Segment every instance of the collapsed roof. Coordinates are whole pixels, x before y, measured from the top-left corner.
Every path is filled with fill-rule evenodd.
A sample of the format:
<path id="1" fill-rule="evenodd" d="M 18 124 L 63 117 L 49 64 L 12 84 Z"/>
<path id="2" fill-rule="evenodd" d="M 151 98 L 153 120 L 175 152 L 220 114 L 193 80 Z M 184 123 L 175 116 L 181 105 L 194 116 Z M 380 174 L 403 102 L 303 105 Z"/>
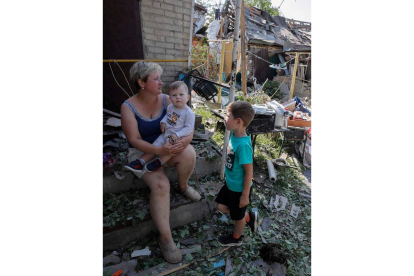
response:
<path id="1" fill-rule="evenodd" d="M 287 25 L 285 18 L 280 16 L 272 16 L 265 11 L 245 5 L 244 14 L 245 12 L 245 23 L 246 39 L 248 43 L 267 45 L 282 46 L 284 52 L 311 52 L 311 37 L 309 32 L 306 32 L 300 29 L 293 29 Z M 223 35 L 227 37 L 231 36 L 234 29 L 235 3 L 231 0 L 226 0 L 222 13 L 224 17 L 223 30 Z M 307 23 L 310 29 L 310 23 L 304 22 Z"/>

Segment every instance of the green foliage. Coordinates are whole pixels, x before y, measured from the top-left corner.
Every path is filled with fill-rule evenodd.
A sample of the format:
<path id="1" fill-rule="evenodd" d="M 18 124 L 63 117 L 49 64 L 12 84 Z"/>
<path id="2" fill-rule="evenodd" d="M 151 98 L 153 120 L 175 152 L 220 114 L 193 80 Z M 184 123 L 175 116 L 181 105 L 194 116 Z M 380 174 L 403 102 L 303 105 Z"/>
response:
<path id="1" fill-rule="evenodd" d="M 280 83 L 276 81 L 267 81 L 263 87 L 263 90 L 265 94 L 266 94 L 270 97 L 272 97 L 274 93 L 278 90 Z"/>
<path id="2" fill-rule="evenodd" d="M 207 43 L 207 37 L 203 37 L 200 41 L 192 41 L 191 59 L 195 62 L 192 62 L 193 65 L 191 69 L 197 68 L 198 71 L 208 79 L 215 81 L 218 81 L 218 72 L 219 70 L 217 65 L 218 61 L 216 55 L 212 53 Z"/>
<path id="3" fill-rule="evenodd" d="M 251 94 L 246 96 L 242 93 L 238 93 L 238 100 L 241 101 L 246 101 L 251 103 L 252 105 L 257 104 L 265 104 L 265 103 L 270 101 L 271 100 L 269 96 L 262 91 L 260 92 L 253 93 Z"/>
<path id="4" fill-rule="evenodd" d="M 274 16 L 278 16 L 279 14 L 278 10 L 277 8 L 272 6 L 272 4 L 270 0 L 245 0 L 245 5 L 246 5 L 258 8 L 267 12 L 271 15 Z"/>

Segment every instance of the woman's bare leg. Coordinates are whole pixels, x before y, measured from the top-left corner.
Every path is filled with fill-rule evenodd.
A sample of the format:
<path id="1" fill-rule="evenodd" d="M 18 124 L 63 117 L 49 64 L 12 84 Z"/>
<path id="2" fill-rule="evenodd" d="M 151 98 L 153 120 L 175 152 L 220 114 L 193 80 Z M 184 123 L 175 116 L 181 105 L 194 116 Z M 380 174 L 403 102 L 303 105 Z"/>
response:
<path id="1" fill-rule="evenodd" d="M 192 145 L 188 145 L 181 153 L 171 158 L 166 164 L 170 167 L 176 167 L 178 178 L 178 183 L 181 191 L 183 192 L 188 186 L 188 181 L 194 169 L 196 160 L 196 154 L 194 149 Z"/>
<path id="2" fill-rule="evenodd" d="M 150 173 L 146 173 L 141 177 L 145 182 L 149 186 L 151 190 L 150 199 L 150 210 L 153 221 L 158 230 L 160 234 L 160 242 L 164 244 L 172 240 L 172 238 L 169 220 L 170 210 L 170 184 L 168 179 L 165 174 L 163 169 L 162 168 Z"/>

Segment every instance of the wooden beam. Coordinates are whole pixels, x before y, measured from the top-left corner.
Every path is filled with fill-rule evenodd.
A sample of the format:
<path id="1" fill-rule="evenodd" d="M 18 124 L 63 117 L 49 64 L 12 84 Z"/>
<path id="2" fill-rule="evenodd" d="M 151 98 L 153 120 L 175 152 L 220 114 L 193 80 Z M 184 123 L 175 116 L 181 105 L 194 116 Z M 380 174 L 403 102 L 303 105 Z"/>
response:
<path id="1" fill-rule="evenodd" d="M 219 69 L 219 82 L 221 85 L 222 81 L 222 76 L 224 64 L 225 46 L 226 44 L 222 42 L 221 45 L 222 49 L 221 50 L 221 59 Z M 218 102 L 219 103 L 221 103 L 221 95 L 222 87 L 219 87 Z"/>
<path id="2" fill-rule="evenodd" d="M 290 99 L 294 98 L 293 97 L 294 90 L 296 77 L 297 71 L 299 60 L 299 53 L 296 53 L 294 69 L 292 75 L 293 73 L 292 77 L 292 81 L 290 91 L 291 89 Z"/>
<path id="3" fill-rule="evenodd" d="M 247 83 L 246 64 L 246 55 L 245 36 L 245 15 L 244 0 L 242 0 L 241 13 L 241 23 L 240 21 L 241 27 L 241 65 L 242 67 L 241 72 L 242 92 L 243 90 L 245 96 L 247 96 Z"/>

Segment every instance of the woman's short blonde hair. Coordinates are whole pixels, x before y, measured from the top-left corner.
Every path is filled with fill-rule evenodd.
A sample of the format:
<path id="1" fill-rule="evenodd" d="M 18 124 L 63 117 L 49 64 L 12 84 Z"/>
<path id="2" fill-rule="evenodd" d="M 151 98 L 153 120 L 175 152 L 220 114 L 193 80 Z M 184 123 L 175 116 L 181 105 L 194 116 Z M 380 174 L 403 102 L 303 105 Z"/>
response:
<path id="1" fill-rule="evenodd" d="M 139 61 L 139 62 L 134 63 L 130 70 L 130 78 L 132 82 L 136 83 L 138 79 L 140 79 L 144 82 L 148 81 L 148 77 L 152 72 L 157 71 L 161 75 L 163 71 L 160 65 L 156 63 L 152 62 Z"/>

